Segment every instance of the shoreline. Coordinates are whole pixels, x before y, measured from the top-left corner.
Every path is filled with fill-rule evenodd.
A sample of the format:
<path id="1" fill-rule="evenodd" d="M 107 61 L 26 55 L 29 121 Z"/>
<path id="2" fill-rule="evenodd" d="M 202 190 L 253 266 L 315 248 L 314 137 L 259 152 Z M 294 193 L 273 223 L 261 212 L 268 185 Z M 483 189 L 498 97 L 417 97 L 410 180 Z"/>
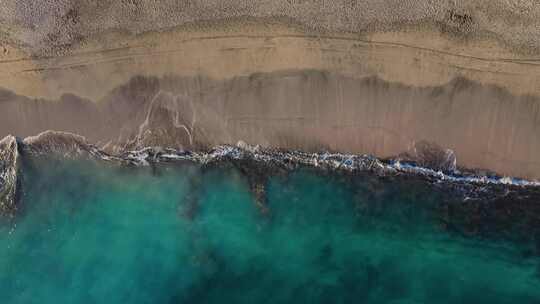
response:
<path id="1" fill-rule="evenodd" d="M 375 196 L 404 191 L 412 187 L 419 190 L 416 195 L 432 195 L 439 198 L 428 205 L 439 215 L 440 227 L 466 237 L 499 238 L 520 242 L 525 238 L 532 242 L 535 237 L 529 233 L 538 229 L 540 182 L 514 179 L 507 177 L 479 175 L 472 171 L 460 171 L 450 165 L 445 172 L 420 166 L 411 160 L 381 160 L 369 155 L 349 155 L 330 153 L 309 153 L 251 146 L 241 142 L 234 146 L 219 146 L 205 152 L 168 149 L 150 147 L 137 151 L 127 151 L 120 155 L 109 155 L 88 142 L 82 137 L 71 133 L 47 131 L 41 134 L 23 139 L 8 137 L 0 141 L 0 206 L 0 223 L 15 228 L 20 217 L 25 215 L 29 202 L 27 194 L 32 188 L 24 174 L 48 174 L 42 168 L 61 166 L 68 171 L 70 164 L 78 168 L 86 162 L 95 169 L 117 169 L 127 174 L 133 174 L 133 170 L 139 170 L 143 173 L 159 177 L 161 170 L 173 168 L 186 168 L 203 174 L 215 170 L 234 170 L 245 182 L 259 211 L 264 215 L 269 210 L 268 193 L 272 178 L 287 178 L 295 174 L 305 172 L 337 180 L 365 194 L 364 190 Z M 519 225 L 519 234 L 509 235 L 505 229 L 500 229 L 505 225 Z M 18 162 L 6 163 L 5 155 L 12 155 Z M 5 176 L 10 176 L 15 183 L 5 184 Z M 201 181 L 196 178 L 190 182 L 195 186 Z M 122 179 L 114 181 L 122 184 Z"/>
<path id="2" fill-rule="evenodd" d="M 168 149 L 157 147 L 149 147 L 136 151 L 126 151 L 117 155 L 111 155 L 88 143 L 85 138 L 71 133 L 47 131 L 35 136 L 19 139 L 12 136 L 0 140 L 0 191 L 0 206 L 3 214 L 15 215 L 19 197 L 23 191 L 21 183 L 25 158 L 52 158 L 61 160 L 74 159 L 86 159 L 126 166 L 151 166 L 186 161 L 208 167 L 229 163 L 239 165 L 246 176 L 251 177 L 254 191 L 264 191 L 267 175 L 280 171 L 288 173 L 303 168 L 311 168 L 319 172 L 326 172 L 338 174 L 366 174 L 381 178 L 390 177 L 400 178 L 410 176 L 434 185 L 441 184 L 458 194 L 463 201 L 480 200 L 493 200 L 506 197 L 511 192 L 517 193 L 531 191 L 535 193 L 540 189 L 540 181 L 531 181 L 515 178 L 492 175 L 481 175 L 471 170 L 463 171 L 451 166 L 439 170 L 418 165 L 422 160 L 387 159 L 382 160 L 370 155 L 361 155 L 339 154 L 326 152 L 314 153 L 251 146 L 240 141 L 236 146 L 224 145 L 215 147 L 205 152 Z M 259 167 L 264 168 L 265 177 L 257 176 Z"/>

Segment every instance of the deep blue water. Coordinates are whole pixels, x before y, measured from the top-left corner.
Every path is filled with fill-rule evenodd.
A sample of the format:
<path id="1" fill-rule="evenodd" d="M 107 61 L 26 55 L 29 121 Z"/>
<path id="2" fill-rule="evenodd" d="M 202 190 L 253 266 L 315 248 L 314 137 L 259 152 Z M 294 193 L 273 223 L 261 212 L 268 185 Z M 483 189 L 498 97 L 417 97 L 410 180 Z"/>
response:
<path id="1" fill-rule="evenodd" d="M 285 176 L 270 176 L 267 182 L 266 201 L 257 203 L 244 176 L 230 166 L 203 169 L 193 164 L 171 165 L 154 168 L 127 168 L 85 161 L 38 161 L 25 170 L 23 207 L 15 220 L 0 226 L 0 303 L 362 303 L 540 303 L 540 261 L 537 254 L 523 254 L 523 245 L 501 239 L 464 235 L 441 227 L 439 204 L 448 195 L 422 181 L 399 180 L 380 182 L 370 176 L 358 176 L 351 180 L 307 170 L 298 170 Z"/>

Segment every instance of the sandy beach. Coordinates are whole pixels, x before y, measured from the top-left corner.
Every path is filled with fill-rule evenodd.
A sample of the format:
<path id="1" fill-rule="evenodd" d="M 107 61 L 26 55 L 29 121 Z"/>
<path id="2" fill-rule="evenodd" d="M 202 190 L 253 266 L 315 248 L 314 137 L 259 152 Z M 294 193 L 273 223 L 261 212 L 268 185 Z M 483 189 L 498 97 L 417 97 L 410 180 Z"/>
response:
<path id="1" fill-rule="evenodd" d="M 383 158 L 395 156 L 414 149 L 415 143 L 426 141 L 454 151 L 459 166 L 489 170 L 505 175 L 540 180 L 540 98 L 540 33 L 538 29 L 540 10 L 532 1 L 500 1 L 439 2 L 413 1 L 406 7 L 394 1 L 334 1 L 320 4 L 303 1 L 274 1 L 248 4 L 241 1 L 195 1 L 183 8 L 167 2 L 157 4 L 135 1 L 104 2 L 79 6 L 58 1 L 58 7 L 39 10 L 28 1 L 13 1 L 1 7 L 0 104 L 0 138 L 10 134 L 23 137 L 49 130 L 67 131 L 79 134 L 108 151 L 115 152 L 155 145 L 188 149 L 204 149 L 221 144 L 234 144 L 240 141 L 255 145 L 314 151 L 327 150 L 359 154 L 368 153 Z"/>

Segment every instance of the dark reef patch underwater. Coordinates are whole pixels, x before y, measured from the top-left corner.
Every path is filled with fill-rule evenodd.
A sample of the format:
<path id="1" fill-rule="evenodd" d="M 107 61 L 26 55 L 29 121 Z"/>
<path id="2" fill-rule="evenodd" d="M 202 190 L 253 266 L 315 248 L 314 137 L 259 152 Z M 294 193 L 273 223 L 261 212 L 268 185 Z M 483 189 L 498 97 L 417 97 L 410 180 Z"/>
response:
<path id="1" fill-rule="evenodd" d="M 540 235 L 538 190 L 500 186 L 501 195 L 472 199 L 463 198 L 451 184 L 434 183 L 421 176 L 380 176 L 369 172 L 341 173 L 302 167 L 285 172 L 266 171 L 246 163 L 229 161 L 207 166 L 185 161 L 141 167 L 119 165 L 101 161 L 28 157 L 23 164 L 21 204 L 14 218 L 5 217 L 0 227 L 0 297 L 2 303 L 360 303 L 540 303 Z"/>

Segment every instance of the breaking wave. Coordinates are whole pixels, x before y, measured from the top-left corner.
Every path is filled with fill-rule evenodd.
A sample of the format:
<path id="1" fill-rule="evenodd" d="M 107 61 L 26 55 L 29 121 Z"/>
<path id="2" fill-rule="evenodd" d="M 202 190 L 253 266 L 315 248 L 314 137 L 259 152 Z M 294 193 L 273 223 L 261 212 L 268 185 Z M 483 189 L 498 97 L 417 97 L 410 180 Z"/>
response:
<path id="1" fill-rule="evenodd" d="M 525 188 L 540 186 L 540 182 L 505 176 L 492 176 L 477 174 L 473 172 L 460 172 L 455 165 L 455 156 L 446 169 L 424 167 L 413 161 L 400 159 L 381 160 L 371 155 L 359 155 L 323 152 L 319 153 L 310 153 L 299 151 L 251 146 L 241 141 L 236 145 L 221 145 L 206 151 L 198 151 L 180 150 L 157 147 L 149 147 L 134 151 L 126 151 L 117 155 L 108 154 L 89 142 L 82 136 L 66 132 L 46 131 L 36 136 L 28 137 L 22 140 L 9 135 L 0 142 L 0 203 L 2 213 L 8 213 L 16 208 L 17 193 L 19 192 L 20 157 L 31 156 L 58 156 L 62 158 L 75 158 L 84 157 L 126 165 L 143 166 L 183 161 L 195 162 L 205 166 L 230 161 L 250 161 L 258 165 L 289 170 L 293 170 L 300 167 L 309 167 L 322 170 L 354 173 L 365 172 L 375 174 L 379 176 L 400 176 L 404 175 L 422 177 L 434 183 L 440 183 L 451 184 L 471 188 L 487 186 L 497 186 Z M 468 196 L 472 190 L 470 188 L 464 198 L 468 199 L 474 196 Z M 451 154 L 447 150 L 445 155 Z"/>
<path id="2" fill-rule="evenodd" d="M 462 173 L 455 168 L 448 172 L 420 166 L 412 162 L 403 161 L 398 159 L 382 160 L 370 155 L 359 155 L 323 152 L 319 153 L 308 153 L 300 151 L 286 151 L 269 148 L 254 147 L 240 142 L 237 146 L 227 145 L 218 146 L 207 152 L 197 152 L 149 147 L 141 150 L 124 152 L 119 158 L 107 156 L 103 159 L 110 160 L 126 161 L 134 165 L 148 165 L 155 163 L 177 161 L 192 161 L 203 164 L 231 160 L 252 160 L 268 165 L 279 166 L 286 169 L 294 169 L 300 166 L 306 166 L 330 170 L 336 170 L 352 172 L 368 171 L 382 175 L 399 174 L 421 175 L 435 180 L 460 183 L 510 185 L 524 187 L 540 187 L 540 182 L 505 176 L 498 176 L 476 175 L 472 173 Z"/>

